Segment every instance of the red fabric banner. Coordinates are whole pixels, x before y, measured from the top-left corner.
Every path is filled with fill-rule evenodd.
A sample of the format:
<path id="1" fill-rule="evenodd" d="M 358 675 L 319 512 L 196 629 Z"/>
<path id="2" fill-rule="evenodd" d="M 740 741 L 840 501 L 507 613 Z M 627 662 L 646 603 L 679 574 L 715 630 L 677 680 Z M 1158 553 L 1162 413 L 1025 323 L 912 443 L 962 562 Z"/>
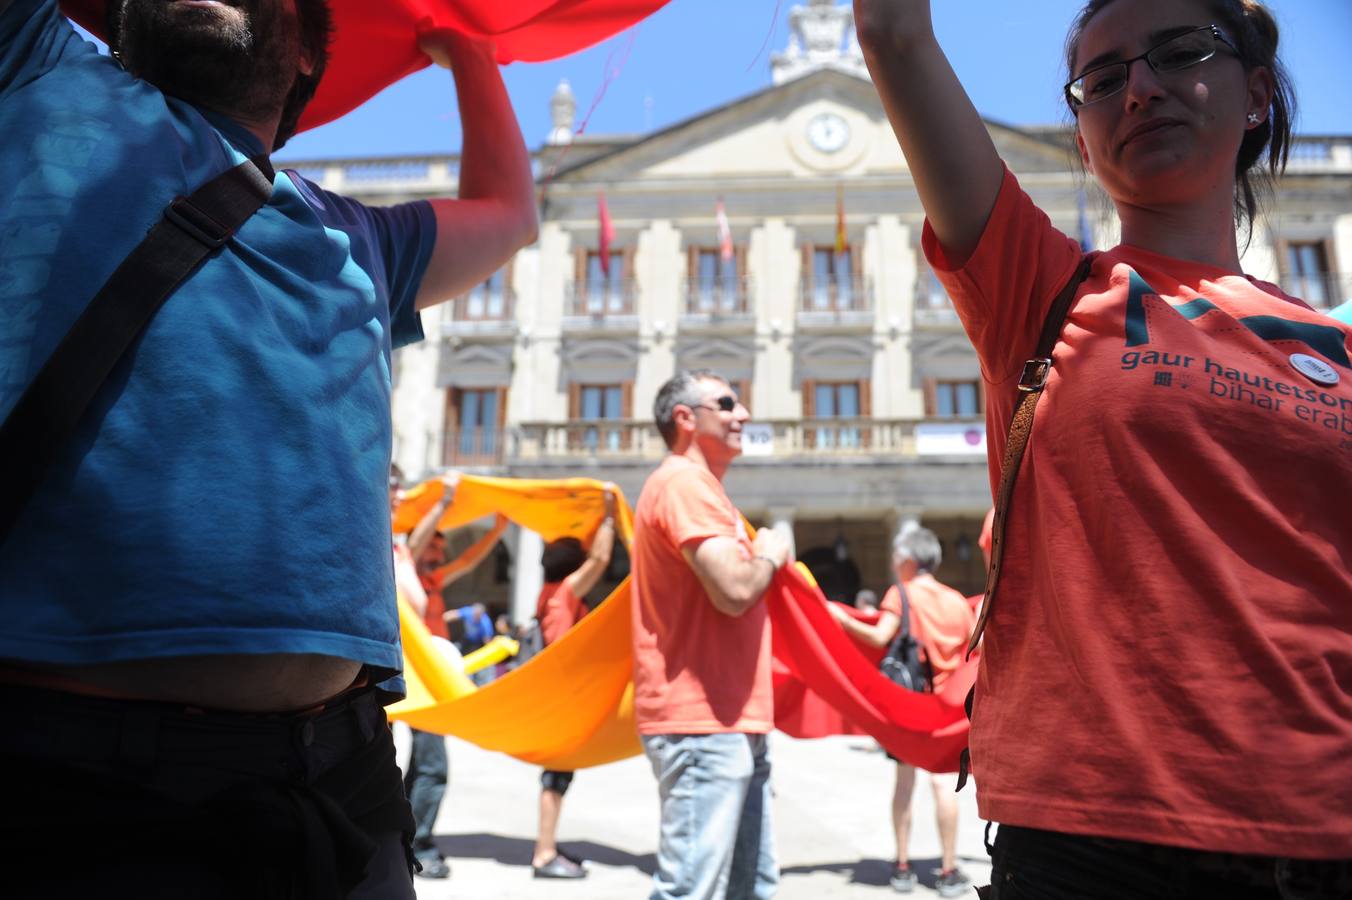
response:
<path id="1" fill-rule="evenodd" d="M 668 0 L 329 0 L 335 27 L 330 60 L 323 81 L 300 122 L 300 130 L 309 129 L 342 116 L 393 83 L 429 64 L 428 58 L 417 49 L 417 36 L 421 30 L 446 28 L 494 42 L 499 62 L 548 60 L 566 56 L 597 43 L 629 27 L 661 8 Z M 62 0 L 63 12 L 101 38 L 105 34 L 105 0 Z"/>
<path id="2" fill-rule="evenodd" d="M 902 689 L 878 672 L 881 650 L 864 650 L 831 618 L 820 592 L 790 566 L 779 572 L 767 593 L 773 633 L 776 727 L 792 736 L 808 738 L 847 733 L 871 734 L 892 756 L 932 772 L 956 772 L 961 751 L 967 745 L 968 723 L 963 706 L 966 694 L 975 681 L 979 656 L 975 655 L 948 678 L 938 693 L 918 693 Z"/>

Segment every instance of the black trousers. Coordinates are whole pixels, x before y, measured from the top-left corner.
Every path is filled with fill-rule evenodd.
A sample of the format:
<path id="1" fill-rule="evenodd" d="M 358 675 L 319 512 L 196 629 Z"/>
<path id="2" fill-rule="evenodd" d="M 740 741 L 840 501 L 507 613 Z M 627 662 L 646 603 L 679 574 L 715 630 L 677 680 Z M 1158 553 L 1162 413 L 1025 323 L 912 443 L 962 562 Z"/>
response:
<path id="1" fill-rule="evenodd" d="M 1319 861 L 1216 853 L 1130 841 L 1089 837 L 1000 825 L 992 852 L 992 885 L 980 895 L 998 900 L 1239 900 L 1345 900 L 1352 897 L 1352 860 Z"/>
<path id="2" fill-rule="evenodd" d="M 109 700 L 15 686 L 0 686 L 0 851 L 9 861 L 0 867 L 0 897 L 54 900 L 97 897 L 179 900 L 335 900 L 351 897 L 413 898 L 410 850 L 413 825 L 384 712 L 373 687 L 352 692 L 313 714 L 257 715 L 201 711 L 170 704 Z"/>

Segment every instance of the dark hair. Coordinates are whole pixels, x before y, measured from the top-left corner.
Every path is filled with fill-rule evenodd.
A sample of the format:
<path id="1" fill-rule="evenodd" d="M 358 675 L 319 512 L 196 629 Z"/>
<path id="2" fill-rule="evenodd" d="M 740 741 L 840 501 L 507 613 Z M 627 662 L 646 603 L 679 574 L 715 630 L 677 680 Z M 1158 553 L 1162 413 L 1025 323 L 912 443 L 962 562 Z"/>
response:
<path id="1" fill-rule="evenodd" d="M 313 97 L 326 69 L 333 32 L 332 18 L 328 0 L 296 0 L 299 35 L 302 49 L 311 56 L 314 65 L 310 74 L 298 73 L 283 106 L 272 151 L 280 150 L 295 132 L 302 113 Z"/>
<path id="2" fill-rule="evenodd" d="M 587 560 L 587 553 L 580 540 L 574 537 L 562 537 L 545 545 L 541 559 L 545 583 L 551 584 L 560 582 L 577 570 Z"/>
<path id="3" fill-rule="evenodd" d="M 674 419 L 674 410 L 676 405 L 697 406 L 703 398 L 700 393 L 698 382 L 705 379 L 715 380 L 727 385 L 728 381 L 724 376 L 711 369 L 680 370 L 659 388 L 654 401 L 654 418 L 656 426 L 664 441 L 669 449 L 673 447 L 676 435 Z"/>
<path id="4" fill-rule="evenodd" d="M 315 94 L 327 65 L 333 32 L 332 16 L 328 0 L 296 0 L 298 34 L 301 47 L 312 58 L 313 66 L 311 73 L 307 74 L 297 71 L 295 80 L 283 103 L 272 151 L 280 150 L 295 132 L 302 113 Z M 124 0 L 108 0 L 105 15 L 105 32 L 109 49 L 116 56 L 120 45 L 124 11 Z"/>
<path id="5" fill-rule="evenodd" d="M 1236 159 L 1235 174 L 1237 180 L 1234 207 L 1236 223 L 1251 225 L 1259 210 L 1258 192 L 1269 192 L 1274 179 L 1285 170 L 1291 144 L 1296 105 L 1292 83 L 1277 54 L 1279 29 L 1273 16 L 1260 0 L 1204 0 L 1217 20 L 1213 24 L 1220 25 L 1235 42 L 1237 55 L 1246 73 L 1263 66 L 1272 74 L 1274 91 L 1269 114 L 1258 126 L 1247 131 Z M 1114 0 L 1089 0 L 1072 23 L 1065 47 L 1068 79 L 1075 76 L 1074 66 L 1079 42 L 1087 23 Z M 1267 167 L 1260 165 L 1266 150 Z"/>

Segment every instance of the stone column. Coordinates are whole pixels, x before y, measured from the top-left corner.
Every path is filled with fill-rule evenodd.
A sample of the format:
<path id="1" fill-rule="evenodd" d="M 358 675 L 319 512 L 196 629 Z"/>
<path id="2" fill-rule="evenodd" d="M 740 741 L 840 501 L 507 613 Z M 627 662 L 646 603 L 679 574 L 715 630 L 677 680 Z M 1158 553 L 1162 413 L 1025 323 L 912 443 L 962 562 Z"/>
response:
<path id="1" fill-rule="evenodd" d="M 504 537 L 513 554 L 513 575 L 512 598 L 510 615 L 513 623 L 522 623 L 530 621 L 535 616 L 536 602 L 543 584 L 543 576 L 540 560 L 544 542 L 538 533 L 512 524 Z"/>

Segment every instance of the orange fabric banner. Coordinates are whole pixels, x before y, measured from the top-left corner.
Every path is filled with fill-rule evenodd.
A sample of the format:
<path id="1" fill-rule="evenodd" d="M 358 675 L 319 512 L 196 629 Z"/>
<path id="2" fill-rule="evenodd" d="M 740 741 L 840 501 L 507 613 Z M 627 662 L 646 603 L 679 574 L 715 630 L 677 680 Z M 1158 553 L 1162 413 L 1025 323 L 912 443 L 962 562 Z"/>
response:
<path id="1" fill-rule="evenodd" d="M 479 689 L 457 671 L 410 607 L 400 604 L 408 696 L 388 712 L 418 729 L 450 735 L 555 770 L 575 770 L 622 759 L 640 752 L 632 707 L 630 583 L 628 579 L 567 634 L 517 669 Z M 877 671 L 877 651 L 865 651 L 832 620 L 809 573 L 790 566 L 779 572 L 767 593 L 773 636 L 777 726 L 798 738 L 845 733 L 872 734 L 893 756 L 931 771 L 954 771 L 968 733 L 962 702 L 975 677 L 975 658 L 949 677 L 940 694 L 914 693 L 897 687 Z M 553 481 L 463 477 L 440 527 L 454 527 L 497 512 L 551 540 L 567 534 L 588 540 L 603 515 L 602 483 L 588 478 Z M 433 480 L 412 490 L 396 515 L 396 530 L 410 530 L 440 496 L 441 483 Z M 617 528 L 626 545 L 632 540 L 632 517 L 622 497 L 618 497 Z"/>

